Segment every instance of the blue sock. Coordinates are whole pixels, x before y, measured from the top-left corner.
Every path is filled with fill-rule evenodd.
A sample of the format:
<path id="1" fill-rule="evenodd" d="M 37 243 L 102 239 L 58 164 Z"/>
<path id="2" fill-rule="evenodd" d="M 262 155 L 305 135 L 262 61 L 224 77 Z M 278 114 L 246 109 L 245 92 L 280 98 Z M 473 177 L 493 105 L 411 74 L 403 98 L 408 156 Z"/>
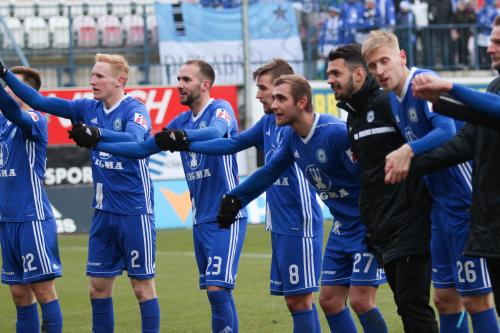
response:
<path id="1" fill-rule="evenodd" d="M 63 319 L 59 301 L 56 299 L 52 301 L 41 305 L 42 317 L 42 331 L 49 333 L 61 333 L 63 326 Z"/>
<path id="2" fill-rule="evenodd" d="M 239 325 L 238 316 L 234 300 L 232 291 L 228 291 L 230 292 L 230 302 L 233 314 L 233 333 L 238 333 L 238 329 Z"/>
<path id="3" fill-rule="evenodd" d="M 439 314 L 440 328 L 440 333 L 468 333 L 469 331 L 468 327 L 467 312 L 460 312 L 459 313 L 449 314 Z"/>
<path id="4" fill-rule="evenodd" d="M 358 317 L 365 333 L 388 333 L 388 329 L 384 320 L 381 313 L 377 307 L 376 307 L 368 311 L 363 314 L 359 315 Z"/>
<path id="5" fill-rule="evenodd" d="M 314 333 L 321 333 L 321 326 L 317 309 L 315 303 L 313 303 L 312 306 L 313 313 L 315 325 L 315 328 Z"/>
<path id="6" fill-rule="evenodd" d="M 313 310 L 306 310 L 292 313 L 293 323 L 293 333 L 311 333 L 315 331 L 315 327 L 314 312 Z"/>
<path id="7" fill-rule="evenodd" d="M 38 333 L 40 329 L 40 325 L 38 313 L 37 303 L 34 303 L 28 306 L 24 306 L 16 307 L 17 312 L 16 333 Z"/>
<path id="8" fill-rule="evenodd" d="M 92 311 L 92 333 L 110 333 L 114 332 L 114 317 L 112 297 L 108 298 L 101 298 L 91 299 Z"/>
<path id="9" fill-rule="evenodd" d="M 500 332 L 498 325 L 494 308 L 489 309 L 484 311 L 471 314 L 472 324 L 474 332 L 496 333 Z"/>
<path id="10" fill-rule="evenodd" d="M 347 307 L 339 313 L 332 315 L 325 315 L 328 322 L 331 332 L 340 333 L 355 333 L 357 332 L 354 321 L 348 308 Z"/>
<path id="11" fill-rule="evenodd" d="M 158 300 L 159 299 L 155 298 L 139 303 L 141 315 L 142 323 L 142 333 L 160 333 L 160 310 Z"/>
<path id="12" fill-rule="evenodd" d="M 225 332 L 233 332 L 234 323 L 233 320 L 234 320 L 231 306 L 230 301 L 230 293 L 226 290 L 220 290 L 216 291 L 208 291 L 207 294 L 211 305 L 212 313 L 212 330 L 214 333 Z"/>

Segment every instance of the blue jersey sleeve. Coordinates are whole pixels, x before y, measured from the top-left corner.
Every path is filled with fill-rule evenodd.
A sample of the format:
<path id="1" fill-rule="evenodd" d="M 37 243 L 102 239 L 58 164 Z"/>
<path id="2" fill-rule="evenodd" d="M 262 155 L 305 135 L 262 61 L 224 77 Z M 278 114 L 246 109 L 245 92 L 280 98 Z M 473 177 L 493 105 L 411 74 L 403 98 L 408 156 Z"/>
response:
<path id="1" fill-rule="evenodd" d="M 231 190 L 229 194 L 237 196 L 240 200 L 243 207 L 256 198 L 275 182 L 274 181 L 294 162 L 293 155 L 288 147 L 287 143 L 283 143 L 276 151 L 270 161 L 263 166 L 246 179 L 239 185 Z"/>
<path id="2" fill-rule="evenodd" d="M 35 89 L 24 83 L 20 80 L 12 73 L 9 70 L 3 78 L 7 84 L 18 97 L 34 109 L 49 113 L 61 117 L 71 119 L 75 124 L 79 119 L 75 118 L 75 101 L 69 101 L 69 100 L 52 97 L 46 97 L 42 95 Z"/>
<path id="3" fill-rule="evenodd" d="M 436 113 L 432 112 L 432 106 L 430 102 L 424 102 L 424 111 L 427 117 L 431 122 L 434 129 L 429 132 L 424 136 L 416 140 L 409 143 L 415 155 L 418 155 L 431 150 L 442 145 L 443 144 L 454 136 L 456 132 L 456 128 L 453 119 Z"/>
<path id="4" fill-rule="evenodd" d="M 351 147 L 350 140 L 348 135 L 346 126 L 334 126 L 334 130 L 330 131 L 330 135 L 329 138 L 330 142 L 330 146 L 339 158 L 348 173 L 359 178 L 360 172 L 358 164 L 355 160 Z"/>
<path id="5" fill-rule="evenodd" d="M 262 132 L 263 121 L 261 120 L 250 128 L 231 138 L 225 138 L 213 140 L 196 142 L 190 143 L 189 151 L 213 155 L 233 154 L 253 146 L 262 149 L 263 145 Z"/>
<path id="6" fill-rule="evenodd" d="M 450 92 L 453 97 L 463 103 L 471 107 L 474 111 L 484 113 L 495 118 L 500 119 L 500 96 L 487 92 L 486 93 L 475 90 L 459 84 L 454 83 Z"/>
<path id="7" fill-rule="evenodd" d="M 115 142 L 113 143 L 99 142 L 95 149 L 97 150 L 124 157 L 131 158 L 145 158 L 161 151 L 159 147 L 156 145 L 154 137 L 148 139 L 141 142 Z"/>
<path id="8" fill-rule="evenodd" d="M 188 139 L 190 142 L 203 141 L 220 138 L 226 134 L 228 130 L 227 126 L 219 122 L 212 122 L 209 126 L 201 129 L 186 129 L 184 130 Z"/>
<path id="9" fill-rule="evenodd" d="M 33 124 L 34 126 L 34 120 L 28 113 L 24 112 L 13 98 L 6 92 L 4 88 L 0 86 L 0 98 L 1 110 L 5 117 L 14 124 L 19 127 L 24 131 L 32 134 Z"/>
<path id="10" fill-rule="evenodd" d="M 140 142 L 145 139 L 147 134 L 151 127 L 151 121 L 147 110 L 145 106 L 141 104 L 141 105 L 135 107 L 129 112 L 124 132 L 113 131 L 100 128 L 102 142 L 111 142 L 109 143 L 118 142 Z"/>

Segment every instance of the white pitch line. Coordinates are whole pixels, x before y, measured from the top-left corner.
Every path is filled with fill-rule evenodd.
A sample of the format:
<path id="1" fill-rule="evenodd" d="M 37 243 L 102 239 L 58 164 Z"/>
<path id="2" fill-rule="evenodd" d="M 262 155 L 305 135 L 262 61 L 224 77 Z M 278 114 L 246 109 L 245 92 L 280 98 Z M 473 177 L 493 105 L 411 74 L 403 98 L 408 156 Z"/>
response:
<path id="1" fill-rule="evenodd" d="M 194 252 L 190 251 L 156 251 L 156 255 L 165 256 L 189 256 L 194 257 Z M 270 259 L 272 255 L 268 254 L 248 253 L 243 252 L 240 256 L 244 258 L 259 259 Z M 61 246 L 59 247 L 60 251 L 70 250 L 68 251 L 78 251 L 87 252 L 87 247 L 75 246 Z"/>

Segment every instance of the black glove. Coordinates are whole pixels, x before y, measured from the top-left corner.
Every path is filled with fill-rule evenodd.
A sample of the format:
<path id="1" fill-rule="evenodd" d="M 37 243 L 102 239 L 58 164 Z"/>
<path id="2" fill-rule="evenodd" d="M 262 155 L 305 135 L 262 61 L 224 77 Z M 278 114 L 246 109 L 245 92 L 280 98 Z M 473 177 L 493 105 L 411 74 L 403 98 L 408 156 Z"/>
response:
<path id="1" fill-rule="evenodd" d="M 155 135 L 155 141 L 157 145 L 160 149 L 164 151 L 168 150 L 173 151 L 187 151 L 189 148 L 189 144 L 188 139 L 184 130 L 180 129 L 170 129 L 166 128 L 161 132 L 160 132 Z"/>
<path id="2" fill-rule="evenodd" d="M 0 62 L 0 77 L 2 77 L 3 78 L 6 74 L 8 70 L 8 68 L 1 60 Z"/>
<path id="3" fill-rule="evenodd" d="M 233 195 L 227 194 L 223 196 L 221 201 L 219 211 L 217 217 L 217 222 L 221 228 L 229 228 L 235 221 L 237 215 L 241 209 L 241 203 L 238 197 Z"/>
<path id="4" fill-rule="evenodd" d="M 101 134 L 99 128 L 85 125 L 81 123 L 77 123 L 79 124 L 74 125 L 71 130 L 68 130 L 70 140 L 73 139 L 78 146 L 91 149 L 95 148 L 97 144 L 100 140 Z"/>

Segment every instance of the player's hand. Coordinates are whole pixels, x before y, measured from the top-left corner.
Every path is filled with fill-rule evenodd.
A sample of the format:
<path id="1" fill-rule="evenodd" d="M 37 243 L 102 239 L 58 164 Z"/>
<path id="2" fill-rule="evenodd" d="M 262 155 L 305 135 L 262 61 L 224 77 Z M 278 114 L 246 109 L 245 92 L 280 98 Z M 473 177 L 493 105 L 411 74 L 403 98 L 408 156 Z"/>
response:
<path id="1" fill-rule="evenodd" d="M 404 144 L 398 149 L 392 152 L 386 156 L 386 164 L 385 169 L 386 173 L 385 178 L 385 184 L 395 184 L 400 182 L 404 180 L 408 175 L 412 157 L 414 156 L 412 148 L 408 144 Z"/>
<path id="2" fill-rule="evenodd" d="M 166 128 L 161 132 L 157 133 L 155 136 L 155 141 L 157 145 L 160 149 L 164 151 L 168 150 L 172 151 L 187 151 L 189 148 L 189 142 L 186 134 L 184 130 L 180 129 L 170 129 Z"/>
<path id="3" fill-rule="evenodd" d="M 101 134 L 99 128 L 90 126 L 86 126 L 85 124 L 79 123 L 74 125 L 71 130 L 68 130 L 70 140 L 73 139 L 78 146 L 91 149 L 95 148 L 100 140 Z"/>
<path id="4" fill-rule="evenodd" d="M 228 228 L 235 222 L 236 216 L 241 209 L 241 203 L 238 197 L 234 196 L 235 195 L 225 194 L 222 199 L 217 217 L 217 222 L 221 228 Z"/>
<path id="5" fill-rule="evenodd" d="M 448 81 L 443 80 L 433 75 L 427 74 L 419 74 L 413 79 L 412 83 L 413 95 L 419 98 L 431 101 L 432 103 L 436 103 L 438 101 L 440 94 L 449 92 L 452 88 L 452 83 Z"/>
<path id="6" fill-rule="evenodd" d="M 2 77 L 3 78 L 6 74 L 8 70 L 8 68 L 1 60 L 0 62 L 0 77 Z"/>

